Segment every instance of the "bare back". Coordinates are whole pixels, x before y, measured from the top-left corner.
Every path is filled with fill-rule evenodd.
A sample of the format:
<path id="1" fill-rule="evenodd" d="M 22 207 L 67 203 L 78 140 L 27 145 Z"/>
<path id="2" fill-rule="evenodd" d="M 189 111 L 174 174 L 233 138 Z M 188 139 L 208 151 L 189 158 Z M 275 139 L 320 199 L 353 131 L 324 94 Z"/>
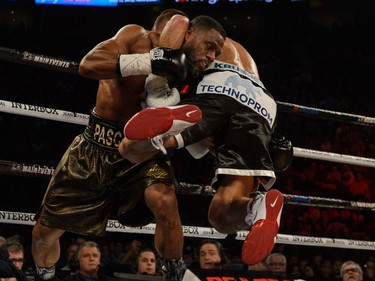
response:
<path id="1" fill-rule="evenodd" d="M 221 53 L 216 59 L 225 62 L 233 64 L 238 66 L 250 73 L 253 74 L 259 78 L 258 70 L 255 62 L 251 55 L 247 51 L 242 45 L 235 41 L 227 37 L 225 41 L 224 47 L 222 48 Z"/>
<path id="2" fill-rule="evenodd" d="M 82 60 L 80 64 L 80 74 L 86 77 L 99 80 L 95 109 L 96 113 L 103 118 L 116 122 L 124 123 L 137 112 L 141 110 L 141 103 L 144 99 L 144 85 L 147 75 L 121 77 L 116 73 L 117 54 L 140 54 L 149 52 L 153 47 L 157 46 L 159 34 L 145 29 L 138 25 L 127 25 L 120 29 L 114 37 L 100 43 L 89 52 Z"/>

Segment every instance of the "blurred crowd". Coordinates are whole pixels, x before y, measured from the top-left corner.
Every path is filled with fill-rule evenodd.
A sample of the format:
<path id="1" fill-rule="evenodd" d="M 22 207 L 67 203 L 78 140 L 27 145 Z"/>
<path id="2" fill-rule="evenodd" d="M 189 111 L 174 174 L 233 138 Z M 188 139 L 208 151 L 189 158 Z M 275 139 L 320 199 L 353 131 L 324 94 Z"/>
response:
<path id="1" fill-rule="evenodd" d="M 355 256 L 328 255 L 318 251 L 310 254 L 298 255 L 289 254 L 275 249 L 262 261 L 255 265 L 248 266 L 241 263 L 240 259 L 221 242 L 213 239 L 194 239 L 186 249 L 184 257 L 186 268 L 199 275 L 200 270 L 217 270 L 224 269 L 228 272 L 241 272 L 247 276 L 251 276 L 260 272 L 266 277 L 283 280 L 322 281 L 337 281 L 341 280 L 366 281 L 375 281 L 375 256 L 370 255 L 361 259 Z M 99 281 L 104 281 L 106 276 L 125 277 L 120 274 L 133 274 L 161 276 L 161 270 L 160 259 L 149 240 L 129 239 L 122 239 L 118 240 L 103 239 L 86 240 L 89 238 L 76 235 L 71 235 L 62 240 L 62 250 L 59 262 L 56 266 L 56 273 L 59 279 L 64 281 L 77 280 L 75 276 L 90 276 Z M 23 247 L 23 237 L 15 235 L 7 238 L 0 236 L 0 249 L 9 252 L 9 262 L 24 274 L 25 278 L 29 281 L 34 280 L 34 270 L 33 263 L 30 257 L 30 249 Z M 93 255 L 87 260 L 89 254 L 83 254 L 85 250 Z M 349 264 L 354 266 L 348 267 Z"/>

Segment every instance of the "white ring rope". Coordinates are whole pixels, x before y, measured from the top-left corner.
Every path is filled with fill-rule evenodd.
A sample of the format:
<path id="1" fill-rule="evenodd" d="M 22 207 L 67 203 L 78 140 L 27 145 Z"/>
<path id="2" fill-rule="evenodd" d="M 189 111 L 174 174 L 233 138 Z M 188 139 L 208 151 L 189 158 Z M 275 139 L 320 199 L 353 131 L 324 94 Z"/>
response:
<path id="1" fill-rule="evenodd" d="M 296 157 L 300 157 L 313 159 L 333 162 L 340 163 L 355 165 L 359 165 L 369 167 L 375 168 L 375 159 L 349 155 L 340 154 L 322 151 L 312 150 L 310 149 L 294 147 L 293 149 L 294 151 L 293 155 Z"/>
<path id="2" fill-rule="evenodd" d="M 78 75 L 79 63 L 59 58 L 52 57 L 44 55 L 2 47 L 0 47 L 0 60 L 8 61 L 13 63 L 24 64 L 42 68 L 65 72 Z M 331 120 L 367 126 L 375 126 L 375 118 L 359 115 L 332 111 L 323 109 L 308 107 L 300 105 L 276 101 L 278 105 L 278 110 L 281 112 L 291 113 L 325 120 Z"/>
<path id="3" fill-rule="evenodd" d="M 89 119 L 89 115 L 74 112 L 39 106 L 22 103 L 3 100 L 0 100 L 0 112 L 3 112 L 13 114 L 33 117 L 45 119 L 50 120 L 70 123 L 83 125 L 87 124 Z"/>
<path id="4" fill-rule="evenodd" d="M 327 238 L 321 237 L 314 237 L 294 235 L 282 234 L 277 235 L 276 243 L 283 244 L 314 246 L 337 248 L 344 248 L 366 250 L 375 250 L 375 242 L 371 241 L 367 241 L 346 239 Z M 153 235 L 155 232 L 155 224 L 150 224 L 140 227 L 127 227 L 115 220 L 108 220 L 106 231 L 111 232 L 132 233 L 143 234 L 149 234 Z M 22 213 L 16 212 L 0 211 L 0 223 L 4 223 L 13 224 L 33 226 L 35 222 L 34 220 L 35 214 L 31 213 Z M 189 237 L 202 238 L 223 239 L 228 235 L 217 232 L 214 228 L 209 227 L 187 226 L 183 226 L 183 230 L 184 236 Z M 245 240 L 245 239 L 249 231 L 238 231 L 235 240 Z"/>
<path id="5" fill-rule="evenodd" d="M 39 106 L 3 100 L 0 100 L 0 112 L 35 117 L 50 120 L 71 123 L 75 124 L 86 125 L 90 116 L 88 115 L 80 113 Z M 375 159 L 354 156 L 320 151 L 302 148 L 294 147 L 294 156 L 314 159 L 354 165 L 358 165 L 375 168 Z"/>
<path id="6" fill-rule="evenodd" d="M 337 199 L 317 197 L 306 196 L 286 194 L 283 194 L 286 204 L 290 204 L 314 207 L 345 209 L 358 210 L 375 211 L 375 203 L 360 202 Z M 19 176 L 28 176 L 44 178 L 50 178 L 54 172 L 54 167 L 34 164 L 30 164 L 0 160 L 0 174 L 14 175 Z M 196 184 L 181 182 L 176 183 L 176 192 L 179 194 L 214 196 L 215 191 L 211 186 L 207 185 Z"/>

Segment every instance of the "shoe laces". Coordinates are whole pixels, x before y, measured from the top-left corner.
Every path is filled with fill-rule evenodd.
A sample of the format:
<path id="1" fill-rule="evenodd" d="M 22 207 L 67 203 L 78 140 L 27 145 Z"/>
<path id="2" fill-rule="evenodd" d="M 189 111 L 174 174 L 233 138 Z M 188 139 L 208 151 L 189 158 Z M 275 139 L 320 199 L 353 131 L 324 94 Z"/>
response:
<path id="1" fill-rule="evenodd" d="M 163 144 L 163 136 L 161 135 L 159 135 L 154 137 L 150 139 L 151 143 L 156 149 L 161 151 L 165 154 L 167 154 L 167 153 L 166 149 Z"/>
<path id="2" fill-rule="evenodd" d="M 182 258 L 181 258 L 177 260 L 163 260 L 162 263 L 162 269 L 164 280 L 173 281 L 181 281 L 183 277 L 184 273 L 186 269 L 186 265 Z"/>

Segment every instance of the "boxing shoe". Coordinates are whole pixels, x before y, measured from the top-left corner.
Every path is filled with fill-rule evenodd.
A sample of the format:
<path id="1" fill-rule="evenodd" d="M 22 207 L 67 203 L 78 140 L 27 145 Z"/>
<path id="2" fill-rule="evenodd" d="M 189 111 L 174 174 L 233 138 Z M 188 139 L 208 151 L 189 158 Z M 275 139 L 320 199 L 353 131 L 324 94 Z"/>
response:
<path id="1" fill-rule="evenodd" d="M 256 196 L 250 205 L 253 221 L 252 225 L 242 247 L 242 261 L 248 265 L 254 265 L 263 260 L 272 250 L 276 241 L 280 220 L 280 218 L 284 202 L 283 195 L 277 189 L 273 189 L 262 195 L 260 194 Z"/>
<path id="2" fill-rule="evenodd" d="M 183 131 L 184 129 L 193 125 L 200 121 L 202 117 L 202 113 L 197 106 L 187 104 L 187 105 L 153 108 L 145 108 L 133 116 L 126 124 L 124 128 L 124 136 L 130 140 L 147 140 L 156 136 L 160 135 L 164 136 L 169 135 L 176 135 Z"/>
<path id="3" fill-rule="evenodd" d="M 186 270 L 186 265 L 182 258 L 174 260 L 162 260 L 162 269 L 163 277 L 165 281 L 181 281 L 183 277 Z"/>
<path id="4" fill-rule="evenodd" d="M 48 268 L 35 266 L 34 280 L 37 281 L 60 281 L 59 278 L 56 277 L 55 272 L 55 266 Z"/>

